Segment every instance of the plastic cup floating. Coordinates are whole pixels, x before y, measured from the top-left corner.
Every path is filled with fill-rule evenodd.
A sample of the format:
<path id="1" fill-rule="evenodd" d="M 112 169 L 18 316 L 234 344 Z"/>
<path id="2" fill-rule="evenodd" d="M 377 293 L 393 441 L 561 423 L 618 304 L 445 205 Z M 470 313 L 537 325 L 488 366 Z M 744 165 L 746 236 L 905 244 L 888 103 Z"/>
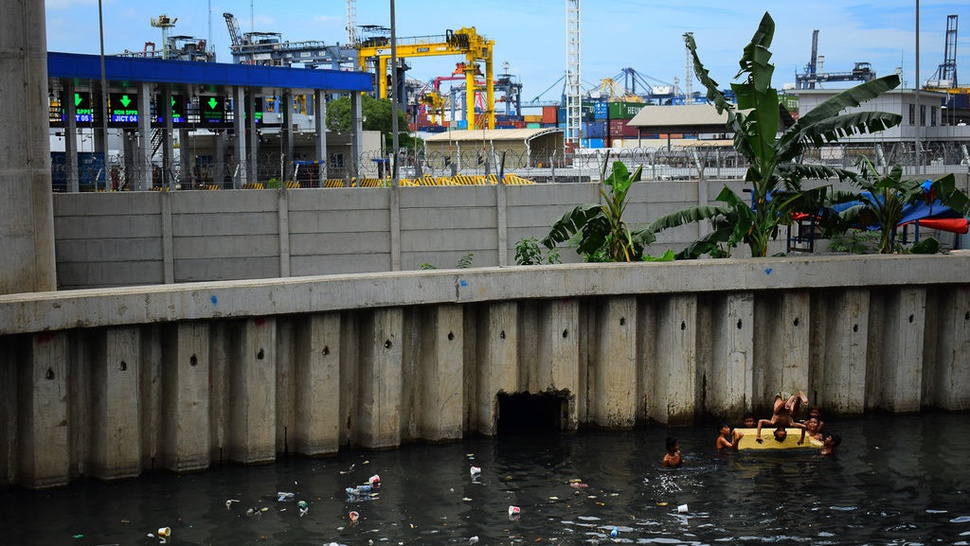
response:
<path id="1" fill-rule="evenodd" d="M 520 515 L 521 511 L 520 507 L 510 505 L 508 509 L 509 517 L 516 517 Z"/>
<path id="2" fill-rule="evenodd" d="M 353 522 L 357 522 L 359 518 L 359 513 L 355 511 L 351 511 L 349 514 L 349 519 Z"/>
<path id="3" fill-rule="evenodd" d="M 170 527 L 162 527 L 157 530 L 157 535 L 160 537 L 168 537 L 171 535 L 171 531 Z"/>

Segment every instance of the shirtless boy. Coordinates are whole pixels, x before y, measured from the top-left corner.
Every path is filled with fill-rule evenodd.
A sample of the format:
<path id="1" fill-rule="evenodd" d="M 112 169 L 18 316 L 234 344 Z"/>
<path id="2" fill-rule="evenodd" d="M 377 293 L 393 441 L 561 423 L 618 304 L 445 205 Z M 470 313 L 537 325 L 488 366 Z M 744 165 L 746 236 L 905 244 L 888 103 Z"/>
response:
<path id="1" fill-rule="evenodd" d="M 786 402 L 780 394 L 775 396 L 773 412 L 771 419 L 762 419 L 758 421 L 756 436 L 756 441 L 762 444 L 761 431 L 762 427 L 767 425 L 775 427 L 774 436 L 777 441 L 783 442 L 787 434 L 786 427 L 791 427 L 804 429 L 805 425 L 798 423 L 794 420 L 794 416 L 798 411 L 802 403 L 807 405 L 808 401 L 807 397 L 801 390 L 795 395 L 790 396 Z"/>

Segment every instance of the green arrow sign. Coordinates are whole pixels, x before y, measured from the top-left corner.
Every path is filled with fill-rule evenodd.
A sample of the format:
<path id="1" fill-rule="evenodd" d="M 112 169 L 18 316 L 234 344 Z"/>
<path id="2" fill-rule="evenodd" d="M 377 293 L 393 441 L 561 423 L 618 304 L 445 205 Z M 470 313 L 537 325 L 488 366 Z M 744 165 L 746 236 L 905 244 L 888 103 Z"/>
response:
<path id="1" fill-rule="evenodd" d="M 74 98 L 75 106 L 77 107 L 82 101 L 80 94 L 76 93 L 74 94 Z"/>
<path id="2" fill-rule="evenodd" d="M 131 102 L 131 99 L 129 99 L 128 95 L 123 95 L 120 101 L 126 109 Z"/>
<path id="3" fill-rule="evenodd" d="M 171 106 L 173 106 L 174 107 L 176 103 L 175 97 L 172 97 L 171 100 Z"/>
<path id="4" fill-rule="evenodd" d="M 210 97 L 208 104 L 211 107 L 209 108 L 214 110 L 219 102 L 220 101 L 217 101 L 215 97 Z"/>

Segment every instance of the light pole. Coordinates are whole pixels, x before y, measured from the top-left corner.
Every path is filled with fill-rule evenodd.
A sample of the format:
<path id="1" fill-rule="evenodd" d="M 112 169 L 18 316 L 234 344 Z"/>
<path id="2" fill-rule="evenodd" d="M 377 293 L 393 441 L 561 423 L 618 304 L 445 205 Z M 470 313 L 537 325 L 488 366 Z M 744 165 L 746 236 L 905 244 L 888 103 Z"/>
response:
<path id="1" fill-rule="evenodd" d="M 915 41 L 915 70 L 916 124 L 915 152 L 916 154 L 916 174 L 923 174 L 922 164 L 921 141 L 921 136 L 923 121 L 920 91 L 920 1 L 916 0 Z"/>

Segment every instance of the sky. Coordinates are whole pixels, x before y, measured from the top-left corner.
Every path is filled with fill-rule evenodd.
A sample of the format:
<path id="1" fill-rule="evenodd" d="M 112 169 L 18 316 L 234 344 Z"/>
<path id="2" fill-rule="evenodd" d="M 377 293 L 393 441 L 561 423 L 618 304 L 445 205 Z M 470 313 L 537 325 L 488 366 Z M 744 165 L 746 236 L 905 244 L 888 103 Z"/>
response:
<path id="1" fill-rule="evenodd" d="M 620 78 L 624 68 L 634 68 L 650 85 L 684 84 L 687 71 L 683 33 L 693 32 L 702 62 L 723 89 L 735 78 L 740 56 L 766 10 L 777 24 L 772 47 L 776 88 L 792 82 L 810 60 L 812 32 L 819 29 L 818 54 L 824 57 L 823 72 L 850 71 L 855 62 L 868 61 L 879 77 L 901 69 L 904 86 L 909 87 L 932 77 L 944 59 L 947 15 L 955 14 L 970 25 L 970 2 L 921 0 L 920 4 L 920 75 L 916 79 L 916 1 L 819 0 L 808 2 L 746 0 L 742 2 L 701 0 L 677 1 L 584 0 L 581 13 L 583 86 L 591 89 L 607 78 Z M 502 73 L 504 64 L 523 86 L 522 100 L 559 100 L 566 66 L 566 0 L 493 0 L 473 3 L 456 0 L 399 0 L 394 3 L 397 37 L 443 35 L 448 28 L 475 27 L 478 33 L 494 40 L 495 73 Z M 288 41 L 318 40 L 328 43 L 347 42 L 347 3 L 343 0 L 165 0 L 102 0 L 105 54 L 142 50 L 146 41 L 161 43 L 161 30 L 150 26 L 150 19 L 164 14 L 178 19 L 172 34 L 194 36 L 215 45 L 218 62 L 232 62 L 224 11 L 235 14 L 241 31 L 278 32 Z M 99 54 L 98 0 L 46 0 L 47 42 L 49 51 Z M 425 81 L 450 74 L 461 57 L 411 58 L 408 77 Z M 390 1 L 358 0 L 356 7 L 358 25 L 390 25 Z M 957 39 L 957 74 L 966 73 L 960 83 L 970 84 L 970 26 Z M 701 90 L 695 78 L 693 90 Z"/>

